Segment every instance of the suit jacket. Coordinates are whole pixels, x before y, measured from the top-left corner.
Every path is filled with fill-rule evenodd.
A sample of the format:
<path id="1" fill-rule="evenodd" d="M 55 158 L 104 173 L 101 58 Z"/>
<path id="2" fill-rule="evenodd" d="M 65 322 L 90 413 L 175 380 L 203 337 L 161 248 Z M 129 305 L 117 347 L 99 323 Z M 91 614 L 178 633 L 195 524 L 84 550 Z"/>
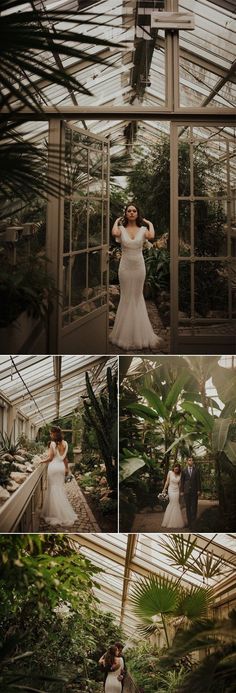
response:
<path id="1" fill-rule="evenodd" d="M 180 490 L 182 492 L 185 494 L 192 493 L 197 493 L 201 491 L 201 482 L 199 470 L 195 465 L 192 468 L 192 472 L 190 476 L 189 472 L 188 467 L 185 467 L 182 471 L 181 475 Z"/>

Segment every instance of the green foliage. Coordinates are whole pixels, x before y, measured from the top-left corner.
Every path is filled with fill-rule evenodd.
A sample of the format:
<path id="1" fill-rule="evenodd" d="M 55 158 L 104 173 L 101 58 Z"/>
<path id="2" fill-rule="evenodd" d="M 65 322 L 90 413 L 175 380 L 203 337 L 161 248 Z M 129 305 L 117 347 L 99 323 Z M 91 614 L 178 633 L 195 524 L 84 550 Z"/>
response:
<path id="1" fill-rule="evenodd" d="M 167 693 L 175 693 L 177 685 L 179 685 L 183 682 L 187 672 L 186 667 L 180 666 L 176 666 L 174 670 L 165 672 L 161 671 L 159 663 L 162 652 L 158 646 L 154 645 L 147 641 L 146 642 L 138 641 L 133 648 L 127 651 L 127 658 L 128 668 L 140 692 L 151 693 L 159 693 L 159 691 Z"/>
<path id="2" fill-rule="evenodd" d="M 73 57 L 79 61 L 83 59 L 93 63 L 105 63 L 97 54 L 90 56 L 82 46 L 89 40 L 78 30 L 82 19 L 75 13 L 70 13 L 69 17 L 64 10 L 46 10 L 42 7 L 27 10 L 22 7 L 19 13 L 19 5 L 24 5 L 16 0 L 2 0 L 1 5 L 2 12 L 0 20 L 1 42 L 1 60 L 2 64 L 1 85 L 4 90 L 2 98 L 2 105 L 7 105 L 10 97 L 12 96 L 19 101 L 21 106 L 28 106 L 37 111 L 41 110 L 37 80 L 31 78 L 31 76 L 45 80 L 52 84 L 57 84 L 84 94 L 91 94 L 78 79 L 64 70 L 57 62 L 49 60 L 45 61 L 45 54 L 53 56 L 56 48 L 58 48 L 61 56 Z M 93 45 L 104 46 L 116 45 L 102 38 L 92 36 Z M 86 24 L 96 24 L 96 21 L 86 18 Z M 69 25 L 72 21 L 75 26 L 74 31 L 70 30 Z M 48 28 L 53 26 L 53 32 Z M 10 13 L 4 11 L 12 10 Z"/>
<path id="3" fill-rule="evenodd" d="M 123 638 L 121 630 L 115 623 L 112 614 L 100 612 L 98 600 L 93 596 L 92 588 L 98 569 L 80 553 L 75 550 L 72 540 L 68 535 L 39 535 L 17 535 L 0 538 L 0 545 L 2 557 L 1 565 L 0 592 L 1 597 L 0 608 L 0 640 L 2 644 L 0 667 L 3 690 L 10 693 L 23 686 L 23 690 L 39 689 L 51 693 L 65 693 L 69 685 L 82 693 L 86 690 L 94 692 L 99 690 L 101 676 L 97 662 L 110 643 Z"/>
<path id="4" fill-rule="evenodd" d="M 235 672 L 236 656 L 235 635 L 236 625 L 235 610 L 229 614 L 229 619 L 219 620 L 197 620 L 186 629 L 179 631 L 175 637 L 171 648 L 160 659 L 160 668 L 166 671 L 171 669 L 185 657 L 197 651 L 203 652 L 203 659 L 194 666 L 191 671 L 187 674 L 186 678 L 176 690 L 180 693 L 187 693 L 191 690 L 195 693 L 213 693 L 216 689 L 223 693 L 226 691 L 233 692 L 235 687 Z M 211 648 L 211 653 L 206 655 L 205 652 Z"/>
<path id="5" fill-rule="evenodd" d="M 89 401 L 84 400 L 84 424 L 87 429 L 93 429 L 96 434 L 98 446 L 105 465 L 108 484 L 112 490 L 116 491 L 117 485 L 117 377 L 116 372 L 113 376 L 111 369 L 107 368 L 107 390 L 99 396 L 96 396 L 91 385 L 88 373 L 86 373 L 86 384 Z"/>
<path id="6" fill-rule="evenodd" d="M 48 271 L 46 258 L 39 257 L 29 257 L 24 258 L 21 263 L 13 266 L 6 260 L 2 269 L 0 279 L 0 298 L 2 307 L 0 323 L 0 327 L 6 327 L 16 320 L 23 311 L 35 318 L 39 318 L 45 322 L 52 309 L 54 298 L 59 299 L 59 294 L 55 286 L 53 279 Z"/>
<path id="7" fill-rule="evenodd" d="M 134 166 L 129 176 L 129 191 L 138 200 L 142 210 L 148 218 L 152 219 L 159 236 L 166 233 L 169 237 L 170 221 L 170 145 L 168 137 L 149 149 L 148 155 L 138 151 L 137 162 Z M 224 240 L 224 231 L 225 215 L 220 198 L 214 200 L 200 200 L 195 205 L 195 254 L 201 256 L 212 256 L 221 255 L 221 251 Z M 198 314 L 204 316 L 211 310 L 225 310 L 227 295 L 227 278 L 222 263 L 199 262 L 195 274 L 195 307 Z M 179 204 L 179 226 L 181 233 L 179 244 L 180 253 L 183 257 L 183 261 L 180 265 L 179 287 L 180 309 L 189 315 L 190 305 L 190 280 L 189 263 L 184 262 L 184 257 L 190 254 L 190 206 L 189 202 L 184 201 Z M 206 153 L 200 144 L 194 151 L 194 182 L 196 195 L 205 196 L 207 190 L 216 194 L 221 193 L 220 165 L 213 161 Z M 146 253 L 147 271 L 147 284 L 151 290 L 152 295 L 159 305 L 160 299 L 160 291 L 169 292 L 169 254 L 167 248 L 163 249 L 154 248 Z M 190 194 L 190 173 L 189 143 L 181 141 L 179 145 L 178 154 L 179 178 L 179 196 L 185 196 Z M 163 302 L 163 319 L 167 313 L 168 320 L 170 307 L 168 300 Z"/>
<path id="8" fill-rule="evenodd" d="M 0 432 L 0 440 L 1 452 L 8 453 L 12 455 L 16 453 L 20 446 L 20 442 L 19 439 L 16 443 L 14 440 L 13 433 L 11 430 L 10 436 L 9 434 Z"/>

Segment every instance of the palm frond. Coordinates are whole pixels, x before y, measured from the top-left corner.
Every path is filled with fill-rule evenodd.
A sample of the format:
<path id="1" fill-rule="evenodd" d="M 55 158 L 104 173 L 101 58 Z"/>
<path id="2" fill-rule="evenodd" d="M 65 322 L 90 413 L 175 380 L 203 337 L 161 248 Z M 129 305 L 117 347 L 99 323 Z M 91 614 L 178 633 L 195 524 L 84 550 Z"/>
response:
<path id="1" fill-rule="evenodd" d="M 142 619 L 154 617 L 160 614 L 172 615 L 172 614 L 176 613 L 180 598 L 180 589 L 177 585 L 175 580 L 160 576 L 150 575 L 137 582 L 131 594 L 131 601 L 135 614 Z"/>
<path id="2" fill-rule="evenodd" d="M 163 549 L 160 553 L 165 556 L 171 561 L 170 565 L 180 566 L 183 568 L 188 565 L 190 559 L 197 542 L 197 538 L 192 539 L 191 534 L 185 535 L 181 534 L 169 534 L 166 539 L 161 539 L 160 543 Z"/>
<path id="3" fill-rule="evenodd" d="M 0 25 L 0 49 L 1 71 L 0 75 L 1 97 L 1 107 L 7 106 L 9 110 L 13 109 L 14 98 L 18 103 L 20 107 L 25 106 L 37 111 L 42 110 L 42 99 L 46 99 L 40 89 L 41 79 L 49 84 L 57 84 L 69 90 L 90 95 L 91 93 L 76 76 L 66 71 L 61 60 L 61 56 L 76 58 L 77 62 L 82 61 L 111 65 L 103 56 L 86 50 L 88 42 L 95 46 L 111 48 L 120 45 L 105 39 L 102 34 L 100 38 L 89 33 L 89 37 L 79 32 L 78 28 L 84 21 L 82 14 L 42 9 L 19 10 L 19 5 L 24 4 L 9 0 L 3 0 L 1 4 Z M 99 22 L 93 20 L 86 12 L 86 25 L 98 27 Z"/>

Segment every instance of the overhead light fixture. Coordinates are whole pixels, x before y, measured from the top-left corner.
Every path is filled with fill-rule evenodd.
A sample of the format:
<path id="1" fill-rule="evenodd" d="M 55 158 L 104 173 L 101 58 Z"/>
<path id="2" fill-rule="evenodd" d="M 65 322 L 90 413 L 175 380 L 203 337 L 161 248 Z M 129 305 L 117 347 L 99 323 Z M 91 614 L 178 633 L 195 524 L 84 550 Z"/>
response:
<path id="1" fill-rule="evenodd" d="M 195 17 L 193 12 L 165 12 L 156 10 L 151 13 L 151 28 L 163 29 L 170 30 L 193 30 L 195 27 Z"/>

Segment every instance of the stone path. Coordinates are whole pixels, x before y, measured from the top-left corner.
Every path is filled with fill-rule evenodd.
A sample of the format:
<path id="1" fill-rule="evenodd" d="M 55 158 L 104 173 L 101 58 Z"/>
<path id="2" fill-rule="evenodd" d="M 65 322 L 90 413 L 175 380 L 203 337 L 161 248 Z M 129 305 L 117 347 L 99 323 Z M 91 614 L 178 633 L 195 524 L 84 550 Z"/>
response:
<path id="1" fill-rule="evenodd" d="M 70 528 L 58 525 L 53 527 L 46 524 L 41 518 L 39 529 L 41 533 L 52 532 L 99 532 L 102 530 L 97 523 L 95 518 L 85 499 L 85 498 L 75 479 L 72 479 L 72 481 L 65 484 L 67 496 L 72 506 L 78 517 L 77 521 Z"/>
<path id="2" fill-rule="evenodd" d="M 132 533 L 140 532 L 147 533 L 154 533 L 156 532 L 165 533 L 184 532 L 183 528 L 165 528 L 161 526 L 164 515 L 164 511 L 161 510 L 160 506 L 153 509 L 146 507 L 140 512 L 136 514 L 132 527 L 130 531 Z M 204 511 L 209 508 L 213 506 L 217 505 L 217 501 L 212 501 L 208 500 L 200 499 L 198 503 L 198 513 L 197 517 L 199 518 Z M 186 511 L 185 506 L 182 510 L 184 518 L 185 524 L 187 525 Z M 187 526 L 184 531 L 188 531 Z"/>
<path id="3" fill-rule="evenodd" d="M 156 304 L 152 301 L 146 299 L 146 304 L 148 315 L 154 331 L 163 341 L 163 343 L 160 349 L 154 351 L 150 349 L 149 353 L 170 353 L 170 332 L 169 328 L 164 327 L 160 318 Z M 128 352 L 114 345 L 109 342 L 109 354 L 124 354 L 131 353 L 138 354 L 147 353 L 147 349 L 139 350 L 135 349 Z"/>

